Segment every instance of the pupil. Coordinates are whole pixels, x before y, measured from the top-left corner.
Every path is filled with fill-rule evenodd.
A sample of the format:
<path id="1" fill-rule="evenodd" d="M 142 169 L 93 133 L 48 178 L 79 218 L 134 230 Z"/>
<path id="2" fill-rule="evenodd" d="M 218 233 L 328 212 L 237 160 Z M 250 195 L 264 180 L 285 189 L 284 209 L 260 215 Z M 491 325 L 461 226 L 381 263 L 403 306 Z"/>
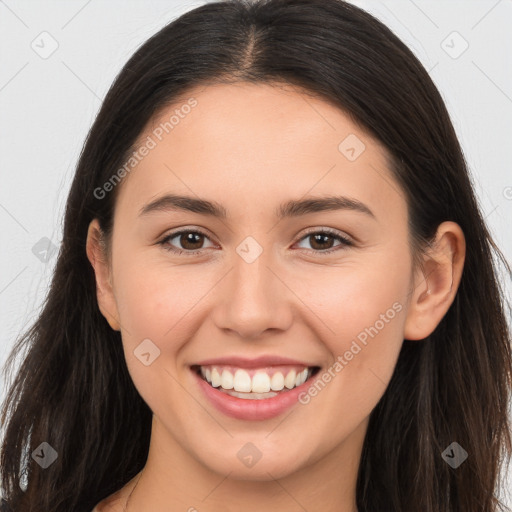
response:
<path id="1" fill-rule="evenodd" d="M 325 234 L 315 234 L 317 235 L 312 235 L 312 238 L 316 241 L 310 245 L 315 246 L 315 243 L 317 243 L 322 239 L 324 239 L 324 242 L 326 238 L 331 238 L 331 235 Z M 325 243 L 324 244 L 320 243 L 320 249 L 324 249 L 326 248 Z"/>
<path id="2" fill-rule="evenodd" d="M 183 247 L 191 249 L 196 249 L 197 247 L 193 245 L 194 243 L 196 244 L 201 242 L 202 235 L 195 233 L 187 233 L 183 235 L 182 234 L 180 243 L 181 242 Z M 192 246 L 193 247 L 187 247 L 187 244 L 192 244 Z"/>
<path id="3" fill-rule="evenodd" d="M 193 244 L 197 244 L 201 245 L 203 235 L 196 233 L 186 233 L 181 236 L 181 242 L 184 248 L 194 249 L 198 248 Z M 310 239 L 314 239 L 312 245 L 315 249 L 315 243 L 320 247 L 316 247 L 317 248 L 322 249 L 331 248 L 326 246 L 326 241 L 329 246 L 328 239 L 333 238 L 328 234 L 316 234 L 310 236 Z M 189 243 L 193 247 L 187 246 Z"/>

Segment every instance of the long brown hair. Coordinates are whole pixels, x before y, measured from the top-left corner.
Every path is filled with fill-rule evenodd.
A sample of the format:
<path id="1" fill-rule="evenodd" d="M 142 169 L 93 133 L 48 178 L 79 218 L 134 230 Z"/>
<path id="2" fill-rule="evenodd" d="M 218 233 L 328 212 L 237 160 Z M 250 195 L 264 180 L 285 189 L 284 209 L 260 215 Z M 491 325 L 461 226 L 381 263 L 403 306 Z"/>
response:
<path id="1" fill-rule="evenodd" d="M 79 160 L 65 211 L 63 239 L 51 285 L 40 316 L 30 329 L 19 338 L 7 364 L 11 366 L 23 352 L 21 364 L 10 387 L 1 415 L 5 433 L 1 449 L 1 481 L 5 498 L 15 512 L 89 512 L 95 504 L 118 489 L 142 469 L 148 453 L 152 413 L 135 388 L 128 373 L 119 332 L 112 330 L 98 309 L 93 270 L 86 257 L 85 244 L 89 222 L 97 217 L 105 233 L 111 233 L 116 192 L 101 198 L 95 192 L 121 167 L 151 116 L 195 85 L 240 80 L 258 83 L 277 81 L 297 85 L 339 106 L 385 145 L 392 157 L 391 170 L 407 197 L 411 235 L 417 252 L 428 245 L 441 221 L 450 220 L 460 224 L 466 238 L 466 261 L 459 289 L 452 305 L 434 332 L 424 341 L 405 341 L 394 374 L 384 395 L 370 416 L 357 483 L 357 504 L 360 512 L 494 512 L 502 508 L 496 497 L 501 465 L 510 455 L 512 442 L 507 410 L 512 386 L 512 358 L 503 291 L 498 278 L 500 261 L 509 276 L 512 271 L 488 232 L 475 197 L 466 163 L 443 100 L 425 69 L 405 44 L 372 15 L 341 0 L 236 0 L 208 3 L 185 14 L 163 28 L 136 51 L 115 80 L 90 131 Z M 44 471 L 29 455 L 44 441 L 58 451 L 58 459 Z M 441 453 L 455 441 L 469 454 L 467 460 L 455 470 L 445 462 Z"/>

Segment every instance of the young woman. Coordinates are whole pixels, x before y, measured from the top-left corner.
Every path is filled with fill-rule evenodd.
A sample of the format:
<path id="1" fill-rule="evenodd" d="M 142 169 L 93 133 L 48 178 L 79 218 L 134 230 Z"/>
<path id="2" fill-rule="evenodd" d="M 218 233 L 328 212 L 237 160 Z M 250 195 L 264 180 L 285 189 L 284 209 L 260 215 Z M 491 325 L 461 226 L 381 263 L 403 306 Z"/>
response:
<path id="1" fill-rule="evenodd" d="M 4 497 L 11 511 L 22 512 L 260 511 L 385 512 L 493 512 L 502 509 L 497 498 L 500 464 L 512 449 L 508 414 L 512 369 L 510 343 L 496 261 L 511 270 L 487 230 L 470 183 L 466 163 L 443 101 L 425 69 L 399 39 L 371 15 L 340 0 L 216 1 L 190 11 L 155 34 L 129 60 L 108 93 L 83 149 L 67 203 L 62 244 L 49 295 L 39 319 L 18 343 L 11 357 L 28 349 L 4 404 L 1 473 Z"/>

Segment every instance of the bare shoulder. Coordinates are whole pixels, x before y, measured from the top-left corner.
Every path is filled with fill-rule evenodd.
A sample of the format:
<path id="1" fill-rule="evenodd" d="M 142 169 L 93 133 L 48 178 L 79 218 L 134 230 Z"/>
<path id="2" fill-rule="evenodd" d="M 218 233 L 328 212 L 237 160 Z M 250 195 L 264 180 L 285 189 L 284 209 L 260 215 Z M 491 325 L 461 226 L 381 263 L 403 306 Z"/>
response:
<path id="1" fill-rule="evenodd" d="M 123 508 L 122 504 L 122 500 L 118 499 L 113 500 L 111 496 L 106 498 L 97 504 L 95 508 L 91 512 L 122 512 Z"/>
<path id="2" fill-rule="evenodd" d="M 124 512 L 124 506 L 128 497 L 136 483 L 138 475 L 137 474 L 134 478 L 127 483 L 120 489 L 116 492 L 99 502 L 91 512 Z"/>
<path id="3" fill-rule="evenodd" d="M 92 511 L 93 512 L 123 512 L 123 500 L 118 496 L 118 492 L 100 501 Z"/>

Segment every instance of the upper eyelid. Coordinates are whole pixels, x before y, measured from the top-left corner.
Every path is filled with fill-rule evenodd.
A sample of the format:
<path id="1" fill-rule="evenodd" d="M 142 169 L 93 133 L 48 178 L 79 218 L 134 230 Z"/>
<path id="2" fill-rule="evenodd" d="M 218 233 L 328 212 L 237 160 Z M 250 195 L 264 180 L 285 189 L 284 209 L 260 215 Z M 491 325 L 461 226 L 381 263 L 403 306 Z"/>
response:
<path id="1" fill-rule="evenodd" d="M 354 245 L 355 242 L 352 236 L 345 233 L 334 228 L 318 226 L 316 227 L 306 228 L 306 231 L 299 235 L 294 243 L 297 243 L 301 241 L 309 235 L 320 233 L 328 234 L 334 237 L 339 237 L 345 245 Z M 177 228 L 177 230 L 165 235 L 161 239 L 160 243 L 165 242 L 181 234 L 191 232 L 200 234 L 204 236 L 214 243 L 217 243 L 214 238 L 201 228 L 191 227 L 192 228 L 184 227 L 182 228 Z M 200 251 L 204 249 L 199 249 L 195 250 L 185 251 L 192 253 L 195 251 Z M 328 252 L 329 250 L 324 251 L 313 251 L 319 253 L 324 252 Z"/>
<path id="2" fill-rule="evenodd" d="M 320 227 L 309 228 L 304 232 L 302 234 L 299 240 L 303 238 L 308 235 L 318 233 L 325 233 L 329 234 L 333 236 L 338 236 L 346 239 L 352 242 L 356 242 L 352 236 L 345 232 L 334 228 L 325 227 L 319 226 Z"/>
<path id="3" fill-rule="evenodd" d="M 202 229 L 196 228 L 191 228 L 185 227 L 183 228 L 177 228 L 177 230 L 164 235 L 161 237 L 161 241 L 164 241 L 175 237 L 181 234 L 185 233 L 189 233 L 191 232 L 200 234 L 208 238 L 212 241 L 214 241 L 214 237 L 209 234 L 208 233 L 208 232 Z"/>

